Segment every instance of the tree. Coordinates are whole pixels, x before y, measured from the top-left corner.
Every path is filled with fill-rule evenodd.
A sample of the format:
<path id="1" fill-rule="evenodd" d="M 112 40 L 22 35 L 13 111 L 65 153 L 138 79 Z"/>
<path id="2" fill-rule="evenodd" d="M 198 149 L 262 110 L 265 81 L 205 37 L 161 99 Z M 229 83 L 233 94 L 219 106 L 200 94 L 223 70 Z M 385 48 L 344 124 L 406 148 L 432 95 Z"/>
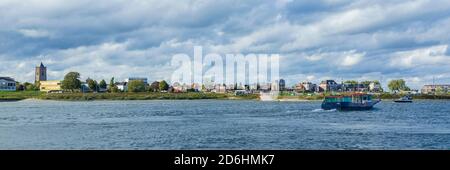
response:
<path id="1" fill-rule="evenodd" d="M 104 89 L 108 88 L 107 87 L 106 81 L 103 79 L 102 79 L 99 84 L 99 88 Z"/>
<path id="2" fill-rule="evenodd" d="M 367 87 L 368 86 L 373 82 L 371 81 L 363 81 L 360 83 Z"/>
<path id="3" fill-rule="evenodd" d="M 168 83 L 164 80 L 162 80 L 159 84 L 159 90 L 162 91 L 167 91 L 169 87 Z"/>
<path id="4" fill-rule="evenodd" d="M 111 89 L 112 94 L 113 93 L 116 93 L 121 92 L 117 86 L 115 84 Z"/>
<path id="5" fill-rule="evenodd" d="M 25 90 L 25 86 L 19 82 L 16 82 L 16 91 L 24 91 Z"/>
<path id="6" fill-rule="evenodd" d="M 348 80 L 343 83 L 355 85 L 359 83 L 358 82 L 354 80 Z"/>
<path id="7" fill-rule="evenodd" d="M 404 80 L 403 79 L 400 79 L 396 80 L 391 80 L 388 84 L 388 88 L 392 91 L 409 91 L 410 89 L 406 84 Z"/>
<path id="8" fill-rule="evenodd" d="M 110 92 L 114 92 L 113 89 L 115 86 L 117 88 L 114 81 L 114 77 L 112 77 L 110 81 L 108 91 Z"/>
<path id="9" fill-rule="evenodd" d="M 129 80 L 128 87 L 128 92 L 144 92 L 145 90 L 145 83 L 141 80 L 131 80 L 130 82 Z"/>
<path id="10" fill-rule="evenodd" d="M 155 92 L 159 91 L 160 87 L 159 89 L 160 83 L 157 81 L 153 82 L 150 86 L 149 91 L 151 92 Z"/>
<path id="11" fill-rule="evenodd" d="M 88 78 L 86 81 L 86 82 L 88 85 L 89 89 L 90 89 L 95 92 L 96 92 L 98 88 L 98 84 L 95 80 Z"/>
<path id="12" fill-rule="evenodd" d="M 80 76 L 81 75 L 77 72 L 70 72 L 66 74 L 63 81 L 62 80 L 61 88 L 65 90 L 69 90 L 73 92 L 76 89 L 80 89 L 81 87 L 81 81 L 79 80 Z"/>
<path id="13" fill-rule="evenodd" d="M 440 95 L 445 93 L 445 91 L 442 87 L 438 86 L 435 90 L 435 94 L 439 94 Z"/>
<path id="14" fill-rule="evenodd" d="M 28 82 L 24 82 L 26 83 L 23 83 L 23 85 L 25 89 L 25 90 L 30 91 L 40 90 L 33 84 Z"/>

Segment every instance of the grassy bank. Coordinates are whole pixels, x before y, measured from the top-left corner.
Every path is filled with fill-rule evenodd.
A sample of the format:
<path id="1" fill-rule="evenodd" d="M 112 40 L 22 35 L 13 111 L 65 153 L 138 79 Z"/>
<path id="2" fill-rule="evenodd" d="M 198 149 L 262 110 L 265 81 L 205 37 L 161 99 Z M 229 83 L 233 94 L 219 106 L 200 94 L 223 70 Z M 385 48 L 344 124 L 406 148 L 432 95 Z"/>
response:
<path id="1" fill-rule="evenodd" d="M 25 91 L 21 92 L 0 92 L 0 101 L 10 101 L 28 99 L 56 100 L 74 101 L 93 100 L 185 100 L 208 99 L 228 99 L 245 100 L 258 99 L 258 95 L 253 95 L 235 96 L 231 94 L 204 93 L 151 93 L 147 92 L 137 93 L 60 93 L 62 94 L 56 93 L 51 94 L 33 91 Z"/>
<path id="2" fill-rule="evenodd" d="M 0 92 L 0 101 L 14 101 L 26 99 L 58 100 L 74 101 L 93 100 L 185 100 L 208 99 L 220 99 L 243 100 L 254 100 L 259 99 L 259 95 L 255 94 L 236 96 L 232 94 L 204 93 L 197 93 L 193 92 L 189 93 L 151 93 L 147 92 L 139 93 L 72 93 L 52 94 L 36 91 L 23 91 L 19 92 Z M 283 100 L 323 100 L 324 97 L 332 94 L 303 94 L 295 95 L 284 93 L 282 93 L 278 99 Z M 425 95 L 421 94 L 413 96 L 414 99 L 450 99 L 450 95 Z M 403 95 L 384 93 L 383 94 L 375 95 L 374 98 L 379 98 L 387 100 L 400 98 Z"/>
<path id="3" fill-rule="evenodd" d="M 32 98 L 39 98 L 45 94 L 45 93 L 37 91 L 30 91 L 12 92 L 8 92 L 0 91 L 0 101 L 9 101 L 22 100 Z"/>
<path id="4" fill-rule="evenodd" d="M 303 94 L 297 95 L 285 94 L 281 94 L 278 99 L 285 100 L 323 100 L 325 96 L 329 96 L 333 94 Z M 444 95 L 430 95 L 421 94 L 417 95 L 414 95 L 413 98 L 416 99 L 442 99 L 442 100 L 446 99 L 450 99 L 450 95 L 442 94 Z M 378 98 L 386 100 L 398 99 L 405 95 L 400 94 L 396 94 L 385 93 L 381 94 L 376 94 L 375 93 L 374 98 Z"/>

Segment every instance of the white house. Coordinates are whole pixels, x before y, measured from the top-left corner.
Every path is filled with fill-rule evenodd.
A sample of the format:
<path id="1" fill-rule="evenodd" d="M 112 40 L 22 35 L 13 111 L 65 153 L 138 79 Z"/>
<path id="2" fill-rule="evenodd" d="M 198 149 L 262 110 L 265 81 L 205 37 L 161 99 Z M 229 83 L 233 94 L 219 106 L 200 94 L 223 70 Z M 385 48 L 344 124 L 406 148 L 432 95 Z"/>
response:
<path id="1" fill-rule="evenodd" d="M 127 91 L 128 89 L 127 82 L 116 82 L 115 84 L 118 89 L 122 91 Z"/>
<path id="2" fill-rule="evenodd" d="M 14 79 L 9 77 L 0 77 L 0 91 L 16 91 L 16 83 Z"/>

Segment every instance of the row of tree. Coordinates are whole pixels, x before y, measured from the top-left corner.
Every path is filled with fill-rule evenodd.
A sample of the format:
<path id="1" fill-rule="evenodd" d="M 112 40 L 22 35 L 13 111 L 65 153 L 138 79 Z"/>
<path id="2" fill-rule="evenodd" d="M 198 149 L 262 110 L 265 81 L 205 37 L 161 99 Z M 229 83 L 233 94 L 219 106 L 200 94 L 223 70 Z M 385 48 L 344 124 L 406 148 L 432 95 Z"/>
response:
<path id="1" fill-rule="evenodd" d="M 154 92 L 165 91 L 169 91 L 170 86 L 166 81 L 156 82 L 158 81 L 153 82 L 149 87 L 141 80 L 132 80 L 127 83 L 128 92 L 143 92 L 147 91 Z M 115 81 L 113 76 L 110 81 L 109 86 L 107 85 L 105 80 L 101 80 L 100 83 L 90 78 L 87 79 L 86 82 L 90 90 L 94 92 L 97 92 L 101 90 L 105 90 L 108 92 L 115 93 L 120 92 L 119 88 L 116 86 Z M 81 88 L 80 74 L 76 72 L 71 72 L 66 74 L 61 84 L 61 88 L 66 91 L 71 91 L 73 92 Z"/>
<path id="2" fill-rule="evenodd" d="M 150 92 L 173 91 L 173 87 L 172 87 L 164 80 L 160 82 L 156 81 L 147 86 L 143 81 L 139 80 L 133 80 L 127 83 L 128 88 L 128 92 L 143 92 L 148 91 Z M 64 77 L 64 79 L 61 84 L 61 88 L 66 91 L 70 91 L 73 92 L 81 89 L 80 73 L 76 72 L 68 72 Z M 114 77 L 112 77 L 108 86 L 105 80 L 101 80 L 99 83 L 95 80 L 88 78 L 86 82 L 88 86 L 91 91 L 96 92 L 106 89 L 106 91 L 113 93 L 120 92 L 118 88 L 115 84 Z M 388 83 L 388 87 L 392 92 L 399 91 L 409 91 L 410 89 L 406 84 L 406 83 L 402 78 L 397 80 L 392 80 Z M 16 89 L 20 91 L 27 90 L 39 90 L 39 84 L 34 84 L 26 82 L 22 84 L 17 82 Z M 372 82 L 379 85 L 381 83 L 378 81 L 364 81 L 359 84 L 369 85 Z M 357 84 L 359 82 L 350 80 L 344 83 Z"/>

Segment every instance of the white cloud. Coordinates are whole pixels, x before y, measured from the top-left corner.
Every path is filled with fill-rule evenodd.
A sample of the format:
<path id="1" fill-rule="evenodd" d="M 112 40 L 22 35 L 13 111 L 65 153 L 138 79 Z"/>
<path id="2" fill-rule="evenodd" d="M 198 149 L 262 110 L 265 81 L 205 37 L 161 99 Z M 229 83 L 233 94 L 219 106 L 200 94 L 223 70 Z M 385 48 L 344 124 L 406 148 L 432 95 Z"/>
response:
<path id="1" fill-rule="evenodd" d="M 29 29 L 21 29 L 17 31 L 23 35 L 23 36 L 33 38 L 40 38 L 49 37 L 52 35 L 47 31 L 43 30 Z"/>
<path id="2" fill-rule="evenodd" d="M 446 66 L 450 65 L 450 56 L 447 56 L 446 54 L 448 47 L 448 45 L 438 45 L 440 46 L 435 46 L 424 48 L 407 51 L 398 52 L 394 54 L 391 58 L 390 62 L 390 66 L 396 67 L 409 68 L 424 66 L 428 66 L 432 65 L 436 66 L 441 65 L 446 65 Z"/>
<path id="3" fill-rule="evenodd" d="M 345 55 L 340 63 L 341 66 L 349 67 L 359 63 L 363 60 L 365 54 L 361 53 L 355 53 L 355 51 L 352 51 L 346 54 Z"/>

